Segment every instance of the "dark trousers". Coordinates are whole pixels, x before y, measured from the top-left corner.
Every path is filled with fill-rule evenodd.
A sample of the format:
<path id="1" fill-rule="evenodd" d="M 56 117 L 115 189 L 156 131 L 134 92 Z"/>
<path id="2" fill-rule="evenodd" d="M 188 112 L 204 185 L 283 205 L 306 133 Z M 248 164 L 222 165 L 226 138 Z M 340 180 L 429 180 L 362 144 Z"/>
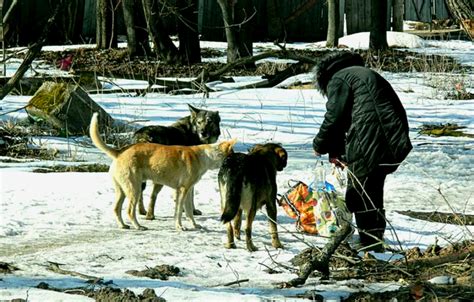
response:
<path id="1" fill-rule="evenodd" d="M 350 174 L 346 194 L 346 203 L 349 210 L 354 214 L 357 226 L 360 236 L 360 243 L 364 246 L 368 246 L 376 243 L 380 240 L 382 240 L 386 225 L 383 196 L 384 186 L 387 173 L 381 169 L 378 169 L 363 177 L 358 177 Z"/>

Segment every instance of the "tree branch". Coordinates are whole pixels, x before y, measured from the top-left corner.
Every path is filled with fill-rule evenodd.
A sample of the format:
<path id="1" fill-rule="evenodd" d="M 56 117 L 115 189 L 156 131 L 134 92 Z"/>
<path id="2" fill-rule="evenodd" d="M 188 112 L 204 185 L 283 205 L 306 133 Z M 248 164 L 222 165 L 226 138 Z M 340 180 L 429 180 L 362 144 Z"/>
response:
<path id="1" fill-rule="evenodd" d="M 2 100 L 13 88 L 16 84 L 23 76 L 29 68 L 34 59 L 40 54 L 42 48 L 45 43 L 54 23 L 57 16 L 63 4 L 61 0 L 57 5 L 52 14 L 50 18 L 49 18 L 41 35 L 37 42 L 30 47 L 26 56 L 22 63 L 14 75 L 2 88 L 0 92 L 0 100 Z"/>

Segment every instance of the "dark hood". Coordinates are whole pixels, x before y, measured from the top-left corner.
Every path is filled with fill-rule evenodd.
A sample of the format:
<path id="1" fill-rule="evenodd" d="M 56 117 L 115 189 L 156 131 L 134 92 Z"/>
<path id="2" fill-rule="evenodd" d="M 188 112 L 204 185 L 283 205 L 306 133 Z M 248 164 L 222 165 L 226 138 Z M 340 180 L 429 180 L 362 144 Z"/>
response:
<path id="1" fill-rule="evenodd" d="M 327 86 L 330 80 L 335 73 L 345 68 L 352 66 L 364 66 L 364 62 L 361 56 L 357 53 L 350 52 L 346 51 L 337 51 L 326 54 L 322 57 L 320 62 L 317 64 L 313 70 L 315 75 L 315 80 L 317 87 L 323 95 L 327 95 Z"/>

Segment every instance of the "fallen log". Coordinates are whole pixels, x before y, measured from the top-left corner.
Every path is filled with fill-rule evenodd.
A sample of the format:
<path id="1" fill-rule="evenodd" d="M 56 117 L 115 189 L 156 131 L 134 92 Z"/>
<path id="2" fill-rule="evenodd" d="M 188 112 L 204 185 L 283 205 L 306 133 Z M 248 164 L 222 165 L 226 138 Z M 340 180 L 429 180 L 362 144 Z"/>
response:
<path id="1" fill-rule="evenodd" d="M 310 275 L 315 271 L 319 271 L 321 274 L 323 279 L 329 278 L 329 262 L 336 250 L 341 244 L 348 236 L 352 232 L 352 228 L 350 223 L 346 221 L 341 222 L 341 227 L 334 235 L 326 244 L 320 252 L 311 253 L 312 256 L 311 259 L 302 265 L 298 274 L 298 277 L 293 279 L 289 281 L 278 284 L 278 287 L 283 288 L 287 288 L 296 287 L 304 284 Z"/>
<path id="2" fill-rule="evenodd" d="M 286 50 L 279 50 L 277 51 L 270 51 L 266 52 L 250 57 L 245 57 L 237 60 L 231 63 L 227 64 L 221 68 L 213 72 L 205 70 L 199 75 L 195 81 L 200 83 L 218 80 L 220 76 L 233 69 L 239 66 L 252 64 L 260 60 L 269 58 L 273 58 L 288 59 L 297 61 L 301 63 L 305 63 L 309 65 L 315 65 L 318 61 L 317 59 L 299 55 L 293 53 Z M 289 74 L 288 72 L 285 73 Z M 285 78 L 281 79 L 284 80 Z"/>

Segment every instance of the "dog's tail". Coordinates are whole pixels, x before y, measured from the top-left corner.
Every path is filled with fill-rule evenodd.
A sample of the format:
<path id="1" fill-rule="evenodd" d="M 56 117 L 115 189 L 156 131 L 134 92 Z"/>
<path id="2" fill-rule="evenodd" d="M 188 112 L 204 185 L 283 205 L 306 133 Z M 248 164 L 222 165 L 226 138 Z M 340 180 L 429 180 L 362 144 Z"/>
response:
<path id="1" fill-rule="evenodd" d="M 106 145 L 104 141 L 101 139 L 99 131 L 98 120 L 98 114 L 99 113 L 95 112 L 92 117 L 89 130 L 92 141 L 95 146 L 106 154 L 113 159 L 114 159 L 119 155 L 119 151 Z"/>
<path id="2" fill-rule="evenodd" d="M 236 216 L 240 207 L 241 196 L 242 192 L 244 174 L 240 166 L 242 163 L 238 156 L 243 154 L 235 153 L 225 159 L 218 174 L 218 178 L 221 194 L 222 202 L 224 206 L 223 212 L 221 216 L 221 220 L 224 224 L 230 221 Z"/>

